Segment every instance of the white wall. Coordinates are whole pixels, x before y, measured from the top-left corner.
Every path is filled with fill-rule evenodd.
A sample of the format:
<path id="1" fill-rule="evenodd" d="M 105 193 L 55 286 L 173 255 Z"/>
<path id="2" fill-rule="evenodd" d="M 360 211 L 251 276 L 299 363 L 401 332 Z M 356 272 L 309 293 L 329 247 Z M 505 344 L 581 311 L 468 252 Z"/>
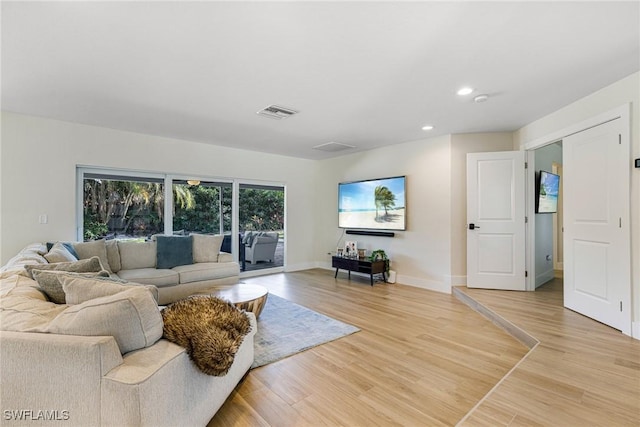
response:
<path id="1" fill-rule="evenodd" d="M 365 248 L 369 251 L 380 248 L 385 250 L 391 259 L 391 268 L 397 271 L 397 282 L 450 293 L 450 249 L 451 199 L 450 176 L 450 135 L 436 138 L 415 141 L 321 161 L 323 177 L 320 194 L 325 201 L 318 219 L 318 225 L 325 234 L 320 236 L 316 247 L 318 255 L 327 268 L 331 263 L 327 252 L 334 252 L 338 241 L 357 239 L 359 248 Z M 394 238 L 365 236 L 342 236 L 342 230 L 337 227 L 337 183 L 345 181 L 380 178 L 399 175 L 406 175 L 407 230 L 396 232 Z"/>
<path id="2" fill-rule="evenodd" d="M 515 133 L 515 145 L 522 149 L 526 144 L 573 125 L 594 117 L 625 104 L 631 103 L 631 159 L 640 158 L 640 118 L 639 114 L 640 100 L 640 73 L 637 72 L 623 79 L 534 122 L 523 127 Z M 632 292 L 634 317 L 634 337 L 640 337 L 640 169 L 635 169 L 630 161 L 631 175 L 631 196 L 632 286 Z"/>
<path id="3" fill-rule="evenodd" d="M 535 286 L 536 288 L 554 278 L 553 257 L 553 225 L 554 215 L 550 214 L 535 214 Z M 542 170 L 552 172 L 552 163 L 562 164 L 562 147 L 557 144 L 551 144 L 535 150 L 535 172 Z"/>
<path id="4" fill-rule="evenodd" d="M 313 226 L 316 206 L 313 191 L 317 176 L 317 162 L 283 156 L 272 155 L 133 133 L 2 112 L 2 150 L 0 180 L 2 198 L 0 232 L 0 259 L 3 264 L 28 243 L 57 240 L 76 240 L 76 165 L 82 165 L 192 175 L 215 178 L 238 178 L 286 184 L 287 204 L 287 231 L 288 235 L 287 260 L 288 270 L 313 267 L 314 253 L 308 242 L 316 238 L 315 232 L 319 229 Z M 38 224 L 39 214 L 48 214 L 48 224 Z"/>

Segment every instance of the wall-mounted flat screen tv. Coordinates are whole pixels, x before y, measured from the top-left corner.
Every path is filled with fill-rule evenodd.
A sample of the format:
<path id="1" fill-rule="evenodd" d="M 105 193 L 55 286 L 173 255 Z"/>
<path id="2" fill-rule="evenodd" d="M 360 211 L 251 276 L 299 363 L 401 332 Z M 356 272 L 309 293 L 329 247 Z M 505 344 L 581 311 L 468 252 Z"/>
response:
<path id="1" fill-rule="evenodd" d="M 537 184 L 536 213 L 556 213 L 558 204 L 558 195 L 560 182 L 560 178 L 558 175 L 544 171 L 540 171 L 539 176 L 539 180 Z"/>
<path id="2" fill-rule="evenodd" d="M 406 179 L 405 175 L 396 177 L 385 178 L 339 183 L 338 187 L 338 225 L 342 228 L 388 230 L 406 230 L 406 201 L 405 197 Z"/>

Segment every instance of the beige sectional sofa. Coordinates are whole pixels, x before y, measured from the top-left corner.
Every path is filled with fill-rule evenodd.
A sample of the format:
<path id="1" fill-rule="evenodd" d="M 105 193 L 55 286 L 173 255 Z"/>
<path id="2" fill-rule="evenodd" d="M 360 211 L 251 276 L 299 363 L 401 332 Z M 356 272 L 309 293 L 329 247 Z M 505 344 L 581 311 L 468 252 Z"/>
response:
<path id="1" fill-rule="evenodd" d="M 106 279 L 92 278 L 64 271 L 57 272 L 67 295 L 67 304 L 55 304 L 38 288 L 38 282 L 24 274 L 24 265 L 45 265 L 46 248 L 38 243 L 26 248 L 0 271 L 0 394 L 2 425 L 46 425 L 59 424 L 67 426 L 203 426 L 207 424 L 251 366 L 253 359 L 253 340 L 257 327 L 253 313 L 247 313 L 252 327 L 240 346 L 228 373 L 223 376 L 206 375 L 196 368 L 184 349 L 162 338 L 162 317 L 150 287 L 110 282 Z M 136 274 L 166 284 L 158 289 L 184 286 L 162 278 L 164 273 L 150 271 L 151 267 L 140 260 L 132 262 L 128 250 L 134 250 L 126 245 L 121 259 L 127 269 L 115 262 L 113 247 L 110 252 L 111 268 L 126 277 Z M 203 281 L 207 287 L 216 278 L 186 282 L 186 286 Z M 179 281 L 183 272 L 177 270 L 169 276 Z M 85 255 L 90 248 L 80 246 L 79 252 Z M 150 248 L 139 248 L 138 256 Z M 175 292 L 164 293 L 173 296 Z"/>
<path id="2" fill-rule="evenodd" d="M 188 236 L 191 241 L 193 263 L 167 268 L 157 268 L 159 240 L 167 237 L 179 241 L 186 238 L 169 236 L 156 236 L 153 241 L 146 242 L 119 240 L 100 240 L 89 242 L 71 243 L 80 259 L 86 259 L 94 256 L 98 256 L 106 270 L 123 280 L 144 284 L 155 285 L 158 289 L 160 305 L 165 305 L 197 293 L 205 293 L 220 287 L 236 284 L 239 279 L 239 266 L 233 259 L 230 253 L 220 252 L 223 236 L 195 235 Z M 70 261 L 71 259 L 55 258 L 59 261 Z"/>

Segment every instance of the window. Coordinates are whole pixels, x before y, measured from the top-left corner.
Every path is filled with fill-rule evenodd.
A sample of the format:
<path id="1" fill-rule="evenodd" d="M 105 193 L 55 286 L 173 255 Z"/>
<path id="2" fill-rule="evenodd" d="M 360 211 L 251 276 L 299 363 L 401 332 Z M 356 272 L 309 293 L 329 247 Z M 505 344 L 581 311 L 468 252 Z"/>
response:
<path id="1" fill-rule="evenodd" d="M 82 204 L 83 212 L 83 237 L 84 241 L 102 238 L 139 238 L 148 239 L 151 235 L 164 232 L 164 180 L 160 178 L 93 173 L 85 172 L 83 176 L 82 185 L 83 200 Z"/>

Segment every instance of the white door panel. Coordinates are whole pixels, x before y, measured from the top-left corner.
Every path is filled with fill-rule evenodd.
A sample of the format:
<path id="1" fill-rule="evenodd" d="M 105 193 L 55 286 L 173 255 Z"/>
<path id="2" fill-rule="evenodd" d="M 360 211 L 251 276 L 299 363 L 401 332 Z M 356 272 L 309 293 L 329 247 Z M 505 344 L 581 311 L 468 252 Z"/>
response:
<path id="1" fill-rule="evenodd" d="M 621 138 L 622 130 L 621 120 L 617 119 L 570 136 L 563 140 L 564 214 L 564 303 L 566 307 L 628 333 L 630 329 L 630 262 L 629 199 L 629 147 L 627 138 Z"/>
<path id="2" fill-rule="evenodd" d="M 467 222 L 474 227 L 467 227 L 467 286 L 473 288 L 525 290 L 525 245 L 524 152 L 520 151 L 503 152 L 471 153 L 467 155 Z"/>

